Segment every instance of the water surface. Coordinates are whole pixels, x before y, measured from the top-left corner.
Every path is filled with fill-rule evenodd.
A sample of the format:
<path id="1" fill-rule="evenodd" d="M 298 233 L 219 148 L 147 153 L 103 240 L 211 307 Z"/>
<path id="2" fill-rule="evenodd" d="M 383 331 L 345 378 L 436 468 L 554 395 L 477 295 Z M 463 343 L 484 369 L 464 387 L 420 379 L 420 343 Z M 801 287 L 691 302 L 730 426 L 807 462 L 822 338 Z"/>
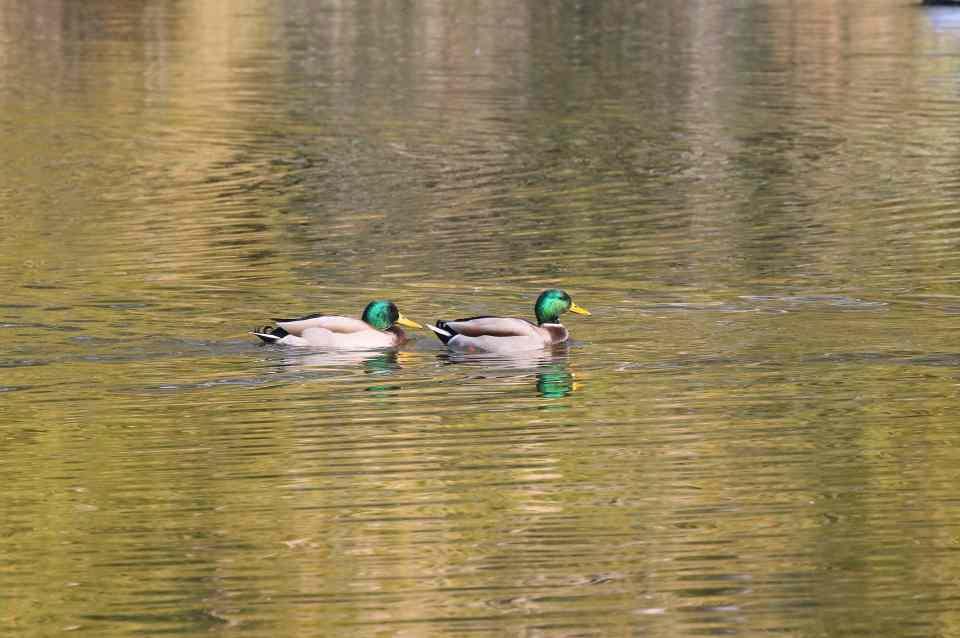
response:
<path id="1" fill-rule="evenodd" d="M 6 285 L 0 304 L 0 539 L 0 634 L 50 635 L 425 636 L 953 635 L 960 632 L 956 583 L 960 532 L 958 403 L 960 268 L 960 10 L 898 1 L 775 3 L 488 2 L 363 3 L 286 1 L 85 3 L 0 0 L 0 278 Z M 247 332 L 272 317 L 315 311 L 357 315 L 372 297 L 391 297 L 416 321 L 484 314 L 532 315 L 533 299 L 549 286 L 563 287 L 594 314 L 565 320 L 574 337 L 567 348 L 513 357 L 449 356 L 427 332 L 399 352 L 335 353 L 262 347 Z"/>

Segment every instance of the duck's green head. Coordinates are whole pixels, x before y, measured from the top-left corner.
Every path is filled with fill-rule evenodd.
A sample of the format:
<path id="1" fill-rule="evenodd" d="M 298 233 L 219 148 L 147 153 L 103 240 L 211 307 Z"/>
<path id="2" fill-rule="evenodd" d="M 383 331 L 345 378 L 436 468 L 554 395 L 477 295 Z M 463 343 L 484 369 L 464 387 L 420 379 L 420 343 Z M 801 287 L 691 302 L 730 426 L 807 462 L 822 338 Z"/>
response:
<path id="1" fill-rule="evenodd" d="M 384 331 L 397 324 L 413 328 L 422 328 L 421 325 L 406 318 L 400 313 L 397 307 L 392 301 L 386 300 L 374 300 L 369 303 L 364 310 L 361 319 L 368 324 L 377 330 Z"/>
<path id="2" fill-rule="evenodd" d="M 556 289 L 549 289 L 542 292 L 535 303 L 535 312 L 538 324 L 551 323 L 558 323 L 560 314 L 569 311 L 579 314 L 590 315 L 590 312 L 574 303 L 568 293 L 562 290 Z"/>

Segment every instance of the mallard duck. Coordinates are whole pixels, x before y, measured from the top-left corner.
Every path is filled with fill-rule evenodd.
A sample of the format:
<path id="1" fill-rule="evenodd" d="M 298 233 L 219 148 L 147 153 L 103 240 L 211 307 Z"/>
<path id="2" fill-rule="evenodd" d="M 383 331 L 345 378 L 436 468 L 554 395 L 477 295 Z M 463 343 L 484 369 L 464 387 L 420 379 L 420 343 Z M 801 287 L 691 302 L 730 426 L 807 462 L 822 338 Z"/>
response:
<path id="1" fill-rule="evenodd" d="M 567 341 L 570 332 L 559 322 L 559 316 L 568 310 L 577 314 L 588 315 L 592 314 L 573 302 L 569 294 L 560 289 L 547 289 L 540 294 L 535 304 L 536 325 L 526 319 L 505 317 L 482 316 L 450 321 L 438 320 L 435 325 L 427 325 L 449 349 L 462 352 L 481 352 L 504 353 L 537 349 Z"/>
<path id="2" fill-rule="evenodd" d="M 274 319 L 276 326 L 266 326 L 252 333 L 266 343 L 299 346 L 307 346 L 343 350 L 365 350 L 395 347 L 407 341 L 406 334 L 397 325 L 423 329 L 421 325 L 404 317 L 393 302 L 388 300 L 374 300 L 367 305 L 360 319 L 339 316 L 309 315 L 295 319 Z"/>

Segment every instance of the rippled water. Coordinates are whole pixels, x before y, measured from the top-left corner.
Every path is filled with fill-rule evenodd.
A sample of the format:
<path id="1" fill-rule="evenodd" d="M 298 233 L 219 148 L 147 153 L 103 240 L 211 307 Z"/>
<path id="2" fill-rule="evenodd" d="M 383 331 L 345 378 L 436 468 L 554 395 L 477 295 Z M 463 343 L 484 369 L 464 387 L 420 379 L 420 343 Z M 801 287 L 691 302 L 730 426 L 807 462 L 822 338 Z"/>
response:
<path id="1" fill-rule="evenodd" d="M 472 2 L 366 3 L 246 0 L 217 3 L 0 0 L 0 271 L 5 293 L 0 299 L 0 633 L 19 636 L 96 635 L 626 636 L 946 636 L 960 633 L 958 605 L 960 309 L 960 9 L 900 2 Z M 594 316 L 569 318 L 570 347 L 508 358 L 448 356 L 429 333 L 401 351 L 342 354 L 262 347 L 246 332 L 273 316 L 320 311 L 356 315 L 371 298 L 387 296 L 416 321 L 494 313 L 529 316 L 538 291 L 561 285 Z"/>

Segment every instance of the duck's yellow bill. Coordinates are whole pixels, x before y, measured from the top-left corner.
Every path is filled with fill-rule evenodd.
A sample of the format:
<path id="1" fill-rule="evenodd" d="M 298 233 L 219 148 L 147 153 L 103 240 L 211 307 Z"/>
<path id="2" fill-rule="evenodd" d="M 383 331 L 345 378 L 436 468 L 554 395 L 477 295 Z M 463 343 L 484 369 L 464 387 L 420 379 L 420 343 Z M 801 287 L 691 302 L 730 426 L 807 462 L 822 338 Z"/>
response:
<path id="1" fill-rule="evenodd" d="M 591 315 L 591 313 L 586 309 L 580 306 L 575 303 L 571 302 L 570 311 L 577 314 L 586 315 Z"/>
<path id="2" fill-rule="evenodd" d="M 407 327 L 412 328 L 423 329 L 423 326 L 407 318 L 400 314 L 396 322 L 398 324 Z"/>

